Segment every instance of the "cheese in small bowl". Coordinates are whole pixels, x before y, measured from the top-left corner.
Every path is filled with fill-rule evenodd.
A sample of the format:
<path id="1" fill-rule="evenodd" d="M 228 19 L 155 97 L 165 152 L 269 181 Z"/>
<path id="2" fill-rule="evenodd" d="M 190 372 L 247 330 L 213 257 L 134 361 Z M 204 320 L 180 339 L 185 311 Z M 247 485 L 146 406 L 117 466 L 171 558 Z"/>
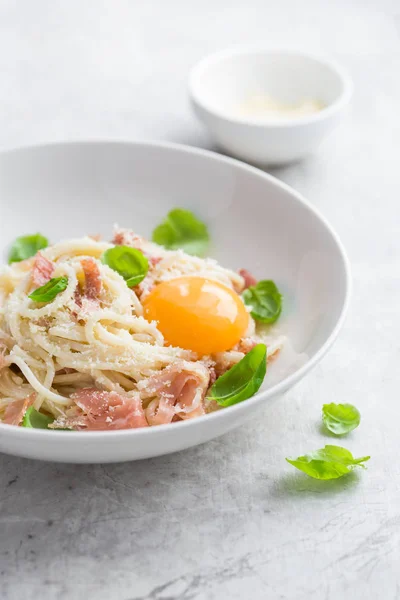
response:
<path id="1" fill-rule="evenodd" d="M 245 100 L 239 104 L 234 106 L 233 111 L 235 115 L 250 118 L 274 120 L 281 120 L 294 119 L 313 114 L 318 112 L 324 108 L 324 104 L 319 100 L 312 98 L 305 98 L 298 102 L 290 104 L 278 101 L 270 95 L 252 94 Z"/>

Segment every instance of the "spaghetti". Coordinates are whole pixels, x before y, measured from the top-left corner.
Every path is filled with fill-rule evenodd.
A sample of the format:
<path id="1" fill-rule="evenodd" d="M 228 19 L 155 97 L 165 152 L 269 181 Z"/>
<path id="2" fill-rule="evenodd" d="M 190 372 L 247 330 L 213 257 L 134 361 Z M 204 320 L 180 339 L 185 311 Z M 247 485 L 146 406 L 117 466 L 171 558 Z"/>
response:
<path id="1" fill-rule="evenodd" d="M 208 355 L 200 355 L 191 349 L 169 345 L 157 323 L 145 318 L 144 306 L 153 289 L 160 284 L 179 277 L 194 277 L 217 282 L 239 296 L 246 284 L 242 276 L 221 266 L 212 259 L 202 259 L 177 251 L 169 251 L 126 230 L 117 230 L 113 245 L 88 237 L 62 242 L 41 250 L 33 257 L 4 267 L 0 274 L 0 418 L 4 423 L 20 425 L 29 406 L 53 419 L 50 428 L 85 430 L 130 428 L 161 424 L 199 416 L 217 407 L 206 399 L 207 391 L 213 380 L 242 358 L 257 338 L 256 325 L 250 316 L 246 332 L 234 347 Z M 117 243 L 139 249 L 148 259 L 149 267 L 147 275 L 139 285 L 129 289 L 124 278 L 101 260 L 105 252 Z M 66 288 L 48 302 L 36 302 L 29 297 L 36 288 L 58 278 L 67 278 Z M 281 341 L 274 350 L 279 350 Z"/>

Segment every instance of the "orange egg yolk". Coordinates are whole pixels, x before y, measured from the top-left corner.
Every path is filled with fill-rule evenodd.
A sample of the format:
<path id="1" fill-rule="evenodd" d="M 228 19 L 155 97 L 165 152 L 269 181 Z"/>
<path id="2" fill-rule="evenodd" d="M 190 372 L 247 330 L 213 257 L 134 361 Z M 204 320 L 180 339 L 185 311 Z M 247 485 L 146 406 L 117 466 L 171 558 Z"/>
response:
<path id="1" fill-rule="evenodd" d="M 245 333 L 249 322 L 249 316 L 242 300 L 235 292 L 228 287 L 216 281 L 199 277 L 182 277 L 159 283 L 143 301 L 145 318 L 149 321 L 153 320 L 158 322 L 158 328 L 164 336 L 166 342 L 172 345 L 191 350 L 201 355 L 228 350 L 238 343 Z"/>

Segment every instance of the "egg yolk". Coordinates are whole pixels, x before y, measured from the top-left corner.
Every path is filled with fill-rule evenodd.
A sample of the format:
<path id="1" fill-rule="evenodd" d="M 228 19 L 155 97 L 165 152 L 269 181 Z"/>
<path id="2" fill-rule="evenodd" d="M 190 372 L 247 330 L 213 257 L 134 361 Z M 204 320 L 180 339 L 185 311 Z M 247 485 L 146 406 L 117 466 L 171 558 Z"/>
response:
<path id="1" fill-rule="evenodd" d="M 216 281 L 199 277 L 182 277 L 159 283 L 143 301 L 145 318 L 150 321 L 154 320 L 158 322 L 158 328 L 164 336 L 166 342 L 172 345 L 191 350 L 201 355 L 205 355 L 230 349 L 237 343 L 245 333 L 249 322 L 249 316 L 242 300 L 235 292 L 228 287 Z"/>

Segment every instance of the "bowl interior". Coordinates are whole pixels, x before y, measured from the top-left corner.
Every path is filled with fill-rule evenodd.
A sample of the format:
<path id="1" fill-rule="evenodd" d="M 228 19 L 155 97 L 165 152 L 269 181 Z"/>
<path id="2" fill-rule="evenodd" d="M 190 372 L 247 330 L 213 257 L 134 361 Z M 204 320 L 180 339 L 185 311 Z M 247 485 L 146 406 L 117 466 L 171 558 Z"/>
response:
<path id="1" fill-rule="evenodd" d="M 77 143 L 20 150 L 0 155 L 0 240 L 5 259 L 7 247 L 14 238 L 20 235 L 39 231 L 54 241 L 68 237 L 99 233 L 110 239 L 114 222 L 148 236 L 170 209 L 177 206 L 192 209 L 209 225 L 213 242 L 211 254 L 225 265 L 235 269 L 245 266 L 259 278 L 274 279 L 284 296 L 284 312 L 279 324 L 279 331 L 288 335 L 296 353 L 305 352 L 309 359 L 318 352 L 335 329 L 346 301 L 347 279 L 345 259 L 334 235 L 320 217 L 289 188 L 261 172 L 242 164 L 211 153 L 172 145 L 105 143 Z"/>
<path id="2" fill-rule="evenodd" d="M 203 60 L 193 70 L 191 80 L 192 93 L 199 102 L 211 110 L 226 114 L 234 114 L 239 106 L 258 96 L 267 96 L 285 105 L 296 105 L 306 100 L 314 100 L 326 107 L 336 102 L 344 92 L 344 82 L 337 69 L 330 64 L 310 56 L 287 52 L 249 51 L 240 52 L 229 52 L 217 54 Z"/>

